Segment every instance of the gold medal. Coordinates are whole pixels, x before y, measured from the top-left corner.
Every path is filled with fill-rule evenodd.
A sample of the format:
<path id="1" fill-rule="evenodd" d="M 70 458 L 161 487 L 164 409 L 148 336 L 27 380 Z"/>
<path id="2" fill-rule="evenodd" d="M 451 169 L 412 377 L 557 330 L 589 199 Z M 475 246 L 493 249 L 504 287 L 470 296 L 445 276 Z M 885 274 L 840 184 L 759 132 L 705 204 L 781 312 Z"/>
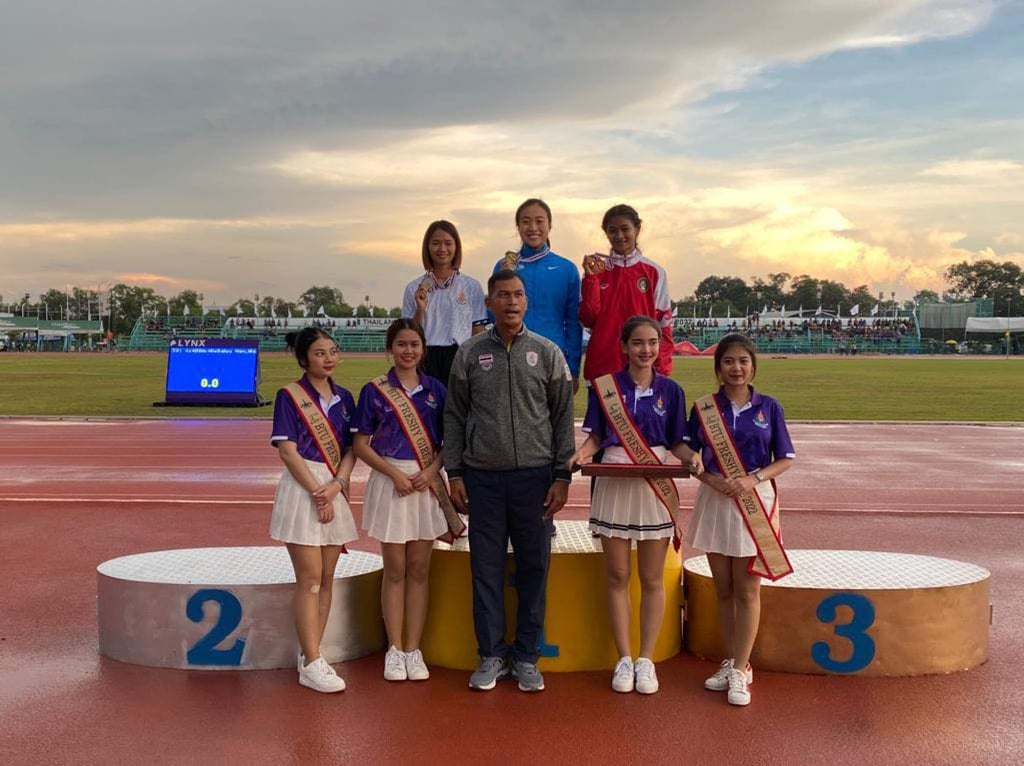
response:
<path id="1" fill-rule="evenodd" d="M 511 270 L 516 270 L 518 264 L 520 259 L 520 255 L 519 251 L 506 251 L 504 258 L 504 267 Z"/>

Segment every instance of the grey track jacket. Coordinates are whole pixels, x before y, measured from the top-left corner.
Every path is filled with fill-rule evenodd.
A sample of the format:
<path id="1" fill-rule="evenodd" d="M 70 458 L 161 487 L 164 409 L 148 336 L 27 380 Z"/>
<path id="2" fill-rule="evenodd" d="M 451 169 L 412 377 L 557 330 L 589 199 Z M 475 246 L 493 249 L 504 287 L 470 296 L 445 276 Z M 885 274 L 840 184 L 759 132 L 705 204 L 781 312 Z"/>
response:
<path id="1" fill-rule="evenodd" d="M 476 335 L 459 347 L 452 366 L 444 415 L 444 462 L 449 478 L 460 478 L 465 467 L 499 471 L 552 466 L 556 478 L 567 480 L 572 476 L 564 466 L 575 450 L 572 380 L 563 354 L 554 343 L 524 328 L 508 349 L 494 330 Z"/>

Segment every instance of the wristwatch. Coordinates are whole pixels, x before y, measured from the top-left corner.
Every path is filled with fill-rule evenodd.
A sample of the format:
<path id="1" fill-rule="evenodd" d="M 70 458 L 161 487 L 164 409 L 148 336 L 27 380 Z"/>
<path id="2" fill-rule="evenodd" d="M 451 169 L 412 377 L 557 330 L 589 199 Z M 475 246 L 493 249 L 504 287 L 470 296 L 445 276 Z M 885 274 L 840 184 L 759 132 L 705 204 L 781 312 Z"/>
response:
<path id="1" fill-rule="evenodd" d="M 753 475 L 757 479 L 758 483 L 764 482 L 767 478 L 761 469 L 755 471 Z"/>

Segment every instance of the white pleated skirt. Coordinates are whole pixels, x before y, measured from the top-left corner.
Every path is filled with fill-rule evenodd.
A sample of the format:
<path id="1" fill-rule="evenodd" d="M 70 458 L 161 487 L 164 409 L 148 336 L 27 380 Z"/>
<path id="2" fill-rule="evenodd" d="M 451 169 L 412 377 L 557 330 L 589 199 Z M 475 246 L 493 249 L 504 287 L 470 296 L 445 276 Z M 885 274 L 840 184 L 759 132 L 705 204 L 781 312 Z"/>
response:
<path id="1" fill-rule="evenodd" d="M 314 546 L 343 545 L 359 538 L 350 506 L 340 491 L 333 501 L 335 518 L 326 524 L 320 522 L 315 503 L 308 491 L 295 480 L 286 467 L 279 481 L 270 524 L 270 535 L 272 539 L 287 543 Z M 306 464 L 319 484 L 327 483 L 333 477 L 325 463 L 307 460 Z"/>
<path id="2" fill-rule="evenodd" d="M 667 510 L 643 478 L 597 477 L 591 502 L 590 531 L 601 536 L 640 540 L 659 539 L 673 536 L 674 524 Z M 620 447 L 608 447 L 601 462 L 613 464 L 632 464 L 624 449 Z M 662 447 L 654 447 L 660 461 L 664 461 L 667 451 Z"/>
<path id="3" fill-rule="evenodd" d="M 447 531 L 447 525 L 442 511 L 432 491 L 416 491 L 402 498 L 395 491 L 392 479 L 377 471 L 371 471 L 367 484 L 363 507 L 362 528 L 373 538 L 385 543 L 405 543 L 411 541 L 436 539 Z M 420 470 L 417 460 L 384 459 L 406 475 L 413 475 Z"/>
<path id="4" fill-rule="evenodd" d="M 686 542 L 699 550 L 734 557 L 749 557 L 757 555 L 757 549 L 734 500 L 702 483 L 698 487 L 694 505 L 694 509 L 687 532 Z M 772 509 L 775 499 L 775 490 L 770 482 L 761 482 L 754 488 L 767 509 Z"/>

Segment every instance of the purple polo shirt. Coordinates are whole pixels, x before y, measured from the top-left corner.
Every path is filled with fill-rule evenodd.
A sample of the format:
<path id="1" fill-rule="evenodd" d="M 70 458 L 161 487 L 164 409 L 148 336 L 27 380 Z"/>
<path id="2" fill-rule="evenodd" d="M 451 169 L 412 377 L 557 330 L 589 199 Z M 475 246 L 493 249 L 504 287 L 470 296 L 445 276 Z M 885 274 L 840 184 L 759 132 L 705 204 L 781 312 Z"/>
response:
<path id="1" fill-rule="evenodd" d="M 405 460 L 416 459 L 415 451 L 409 442 L 391 405 L 372 383 L 367 383 L 361 390 L 355 416 L 351 425 L 351 431 L 371 436 L 371 445 L 375 452 L 383 457 Z M 439 381 L 420 372 L 418 387 L 409 394 L 435 450 L 440 447 L 443 437 L 443 414 L 447 388 Z M 393 366 L 388 373 L 388 379 L 392 386 L 402 389 Z"/>
<path id="2" fill-rule="evenodd" d="M 613 374 L 622 395 L 626 408 L 641 434 L 650 446 L 663 446 L 670 449 L 679 443 L 690 441 L 686 414 L 685 395 L 683 389 L 671 378 L 656 373 L 650 388 L 644 391 L 639 390 L 625 369 Z M 588 396 L 588 405 L 582 428 L 583 432 L 596 434 L 599 438 L 601 448 L 621 445 L 619 438 L 607 422 L 596 391 L 592 384 Z"/>
<path id="3" fill-rule="evenodd" d="M 305 459 L 323 463 L 324 459 L 315 441 L 298 412 L 291 395 L 282 389 L 277 392 L 274 411 L 271 444 L 285 440 L 295 442 L 299 455 Z M 355 405 L 351 393 L 328 379 L 334 396 L 330 402 L 325 402 L 309 382 L 307 376 L 303 376 L 298 382 L 304 388 L 311 399 L 326 415 L 336 434 L 343 453 L 352 446 L 352 437 L 350 431 L 350 423 L 355 413 Z"/>
<path id="4" fill-rule="evenodd" d="M 774 398 L 759 393 L 751 387 L 751 400 L 735 415 L 731 401 L 726 397 L 722 388 L 714 395 L 722 413 L 726 429 L 732 437 L 745 467 L 750 472 L 768 465 L 778 458 L 795 458 L 795 450 L 786 425 L 782 407 Z M 695 408 L 690 414 L 690 431 L 694 436 L 694 449 L 702 448 L 702 459 L 706 470 L 722 475 L 722 471 L 714 457 L 700 424 Z"/>

